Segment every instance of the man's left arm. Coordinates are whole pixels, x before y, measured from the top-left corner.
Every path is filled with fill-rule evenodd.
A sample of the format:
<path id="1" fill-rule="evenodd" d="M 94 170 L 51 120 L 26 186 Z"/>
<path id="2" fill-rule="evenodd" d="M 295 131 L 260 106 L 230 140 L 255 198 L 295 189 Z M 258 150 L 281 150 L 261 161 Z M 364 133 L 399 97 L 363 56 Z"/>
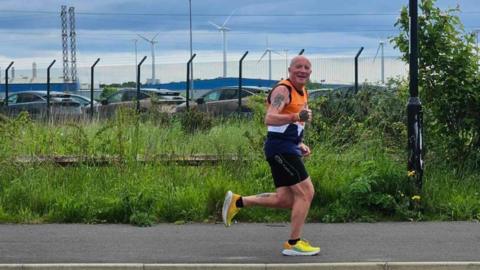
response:
<path id="1" fill-rule="evenodd" d="M 311 151 L 309 147 L 305 144 L 304 145 L 303 140 L 301 143 L 300 141 L 299 147 L 304 157 L 308 157 L 311 153 Z M 307 110 L 308 114 L 308 121 L 311 121 L 312 114 L 310 109 L 308 107 L 308 103 L 305 103 L 304 106 L 304 110 Z"/>

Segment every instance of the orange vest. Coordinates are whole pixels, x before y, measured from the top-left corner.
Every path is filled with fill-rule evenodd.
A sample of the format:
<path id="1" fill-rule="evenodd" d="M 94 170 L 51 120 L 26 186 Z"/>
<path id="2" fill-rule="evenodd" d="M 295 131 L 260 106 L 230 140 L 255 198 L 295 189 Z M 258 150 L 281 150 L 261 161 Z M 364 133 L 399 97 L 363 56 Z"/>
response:
<path id="1" fill-rule="evenodd" d="M 282 80 L 275 85 L 268 95 L 267 100 L 267 107 L 271 105 L 271 94 L 275 88 L 282 85 L 287 87 L 289 91 L 290 96 L 290 101 L 283 109 L 279 114 L 287 114 L 298 113 L 304 108 L 307 103 L 308 97 L 308 93 L 305 87 L 300 90 L 296 89 L 289 79 L 285 80 Z"/>

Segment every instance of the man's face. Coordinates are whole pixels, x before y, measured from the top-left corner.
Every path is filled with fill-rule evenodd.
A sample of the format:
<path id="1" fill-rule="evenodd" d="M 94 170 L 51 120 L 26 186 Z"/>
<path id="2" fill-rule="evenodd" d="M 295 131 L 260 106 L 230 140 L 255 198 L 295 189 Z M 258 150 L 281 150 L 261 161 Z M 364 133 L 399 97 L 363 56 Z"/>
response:
<path id="1" fill-rule="evenodd" d="M 298 58 L 289 68 L 289 77 L 291 81 L 295 84 L 298 84 L 303 85 L 307 84 L 309 78 L 312 71 L 311 68 L 311 64 L 308 59 L 304 58 Z"/>

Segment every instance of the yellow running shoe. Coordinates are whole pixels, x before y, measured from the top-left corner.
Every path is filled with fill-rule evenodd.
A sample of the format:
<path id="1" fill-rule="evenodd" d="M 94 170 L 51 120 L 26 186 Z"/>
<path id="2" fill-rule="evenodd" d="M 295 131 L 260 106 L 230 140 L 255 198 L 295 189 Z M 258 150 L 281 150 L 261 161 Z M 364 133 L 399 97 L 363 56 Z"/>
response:
<path id="1" fill-rule="evenodd" d="M 290 245 L 287 240 L 284 244 L 284 248 L 282 252 L 283 255 L 288 256 L 310 256 L 317 255 L 320 251 L 320 247 L 312 247 L 308 241 L 302 239 L 298 241 L 295 245 Z"/>
<path id="2" fill-rule="evenodd" d="M 231 225 L 233 217 L 240 211 L 240 208 L 236 207 L 236 202 L 240 197 L 240 195 L 232 193 L 233 192 L 229 191 L 226 194 L 222 210 L 222 218 L 224 223 L 227 227 Z"/>

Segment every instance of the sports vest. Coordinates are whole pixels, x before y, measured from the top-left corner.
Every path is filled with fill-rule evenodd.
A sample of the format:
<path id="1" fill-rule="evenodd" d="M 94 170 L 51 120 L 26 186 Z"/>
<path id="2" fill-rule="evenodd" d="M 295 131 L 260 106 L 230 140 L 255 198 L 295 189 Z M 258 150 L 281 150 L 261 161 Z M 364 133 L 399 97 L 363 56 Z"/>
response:
<path id="1" fill-rule="evenodd" d="M 268 125 L 268 131 L 264 149 L 267 158 L 277 154 L 295 154 L 301 156 L 301 151 L 298 145 L 302 140 L 304 127 L 304 122 L 296 122 L 278 126 L 274 126 Z M 286 86 L 289 91 L 290 101 L 282 110 L 279 114 L 287 114 L 298 113 L 307 105 L 308 94 L 304 86 L 301 90 L 297 90 L 290 80 L 281 80 L 270 92 L 267 98 L 267 106 L 271 106 L 271 94 L 275 88 L 281 85 Z"/>

